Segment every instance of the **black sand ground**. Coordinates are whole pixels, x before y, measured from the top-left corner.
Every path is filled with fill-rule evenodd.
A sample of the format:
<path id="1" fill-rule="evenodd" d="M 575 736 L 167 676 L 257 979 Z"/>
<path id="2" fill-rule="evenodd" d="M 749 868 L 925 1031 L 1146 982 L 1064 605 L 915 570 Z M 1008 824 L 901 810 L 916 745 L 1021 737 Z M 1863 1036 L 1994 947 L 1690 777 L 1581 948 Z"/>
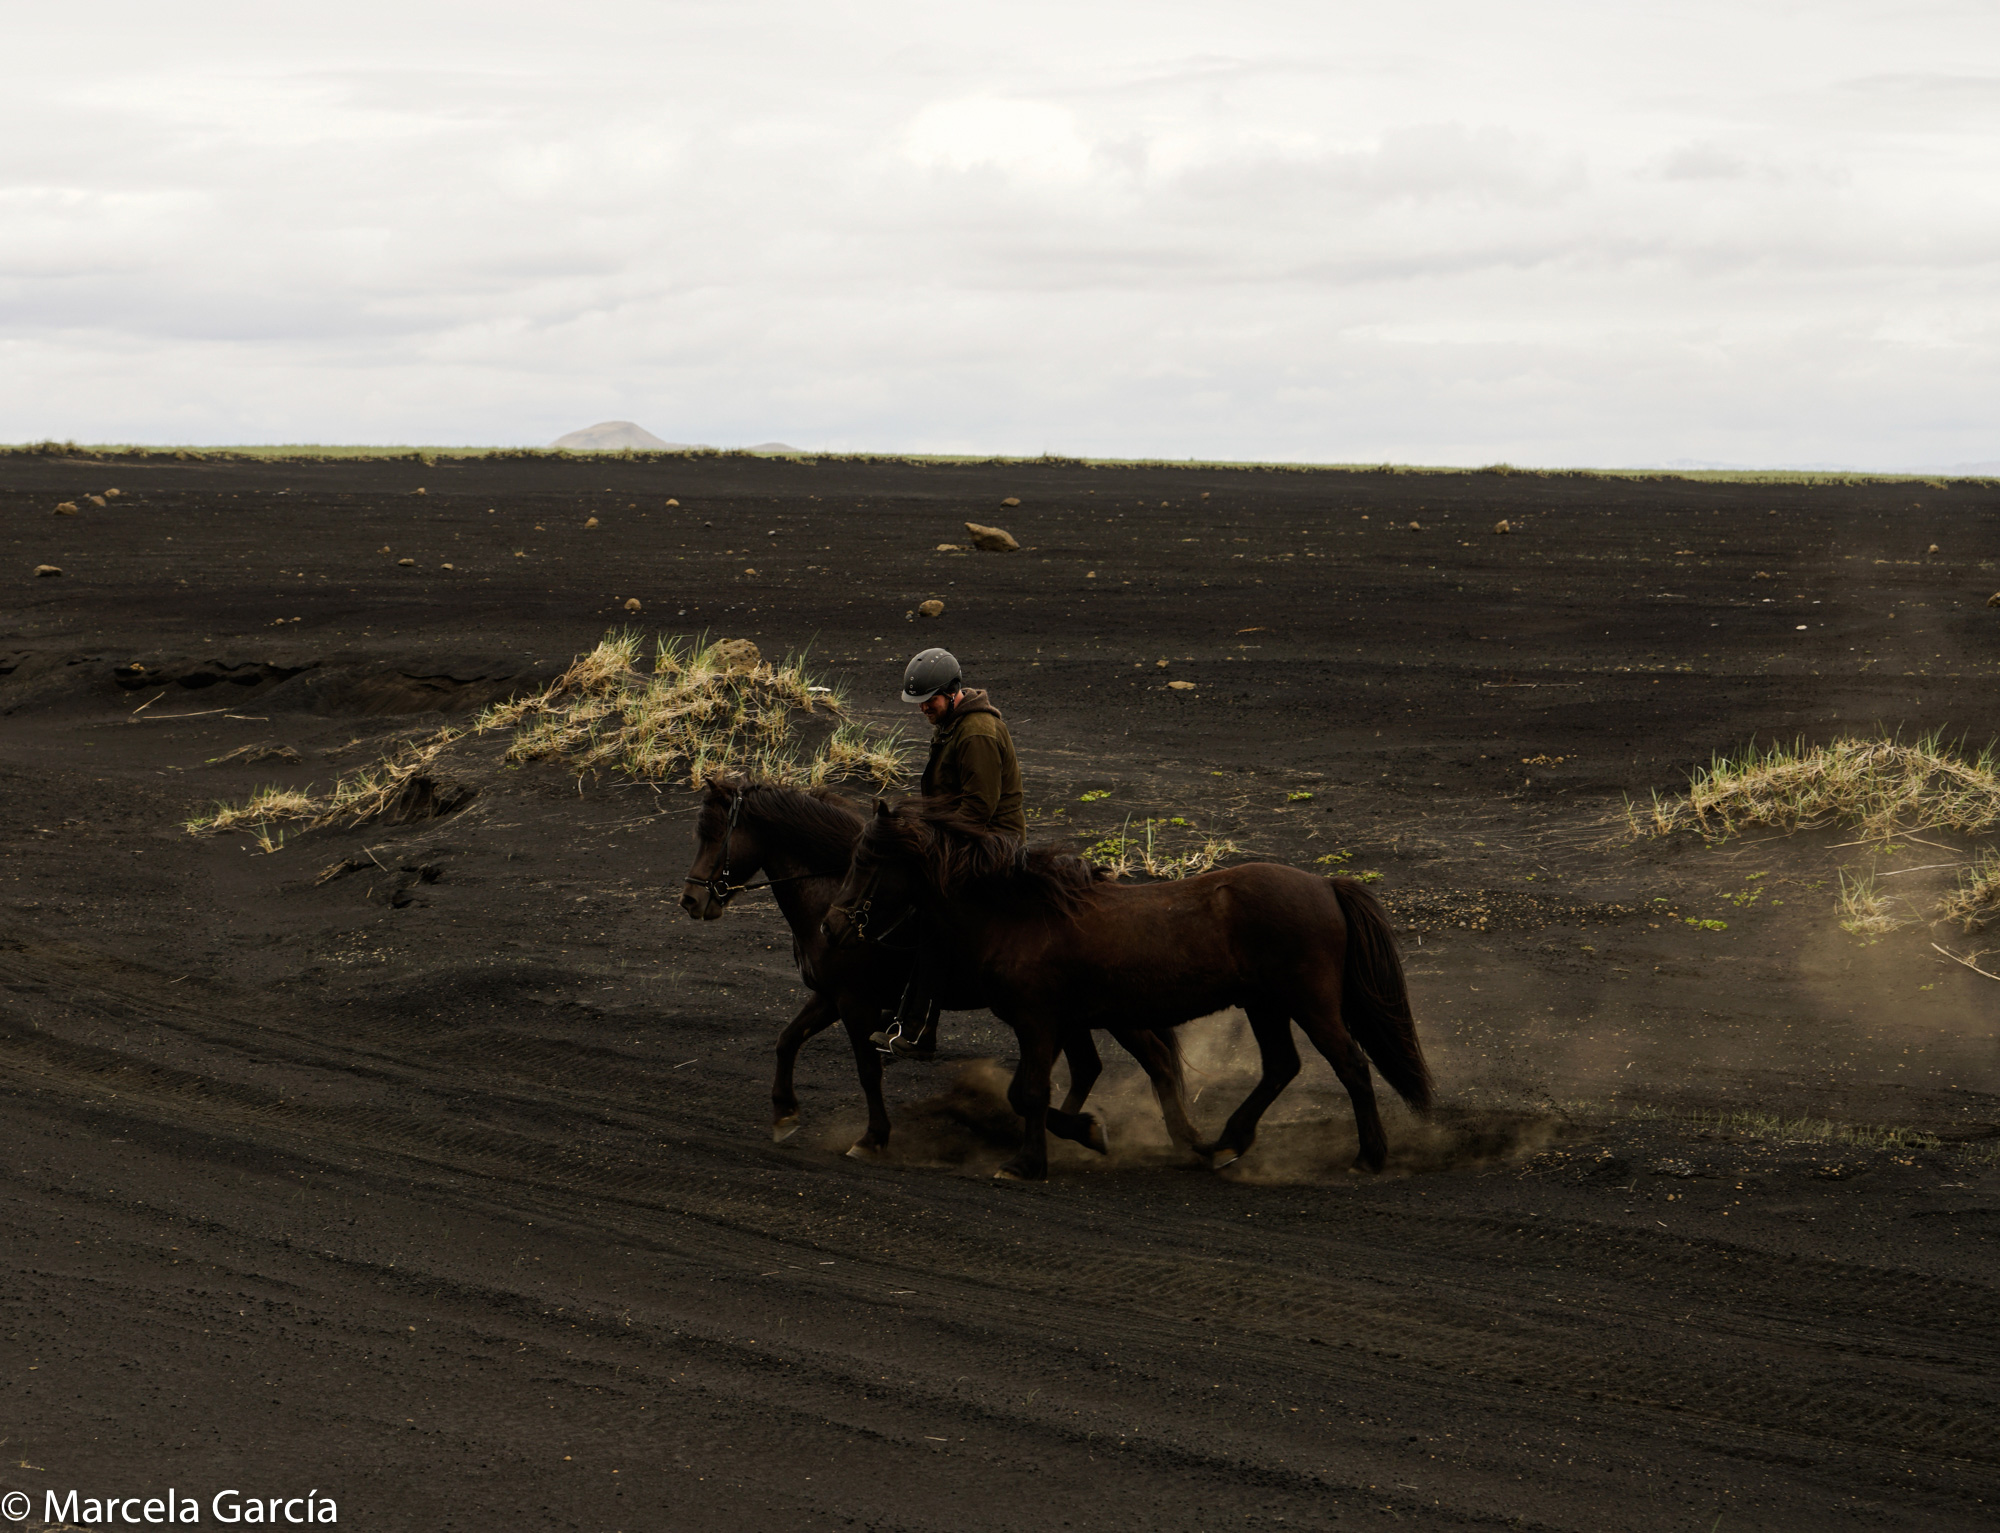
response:
<path id="1" fill-rule="evenodd" d="M 13 460 L 0 467 L 6 598 L 0 614 L 0 1091 L 5 1108 L 2 1489 L 89 1496 L 243 1495 L 333 1497 L 344 1525 L 401 1529 L 1191 1529 L 1387 1525 L 1736 1530 L 1990 1527 L 2000 1490 L 1999 987 L 1930 951 L 1979 939 L 1918 927 L 1867 946 L 1833 921 L 1839 836 L 1628 842 L 1617 809 L 1739 741 L 1890 727 L 2000 734 L 1993 490 L 763 462 L 272 466 Z M 1024 749 L 1039 830 L 1091 840 L 1170 815 L 1292 861 L 1382 872 L 1446 1107 L 1431 1125 L 1392 1113 L 1392 1175 L 1344 1176 L 1352 1125 L 1322 1066 L 1292 1088 L 1237 1174 L 1181 1167 L 1123 1066 L 1103 1089 L 1118 1149 L 1109 1165 L 1065 1149 L 1045 1187 L 991 1184 L 1009 1123 L 994 1094 L 1010 1039 L 992 1020 L 952 1030 L 946 1063 L 891 1071 L 898 1153 L 879 1166 L 840 1157 L 861 1118 L 845 1046 L 816 1042 L 802 1070 L 807 1132 L 768 1143 L 768 1044 L 800 998 L 783 933 L 761 896 L 698 928 L 672 905 L 688 855 L 689 795 L 535 768 L 492 774 L 470 809 L 419 825 L 296 834 L 274 856 L 177 828 L 190 809 L 266 782 L 323 783 L 402 737 L 552 675 L 638 597 L 646 626 L 812 648 L 885 718 L 907 653 L 943 641 L 1004 704 Z M 1885 1147 L 1702 1128 L 1695 1109 L 1819 1116 L 1944 1134 Z M 1241 1056 L 1224 1022 L 1190 1030 L 1205 1127 L 1241 1090 Z M 1876 864 L 1932 898 L 1953 852 L 1916 843 Z M 951 556 L 966 518 L 1009 525 L 1024 553 Z M 260 741 L 295 747 L 300 764 L 204 765 Z M 329 861 L 365 855 L 377 868 L 316 887 Z"/>

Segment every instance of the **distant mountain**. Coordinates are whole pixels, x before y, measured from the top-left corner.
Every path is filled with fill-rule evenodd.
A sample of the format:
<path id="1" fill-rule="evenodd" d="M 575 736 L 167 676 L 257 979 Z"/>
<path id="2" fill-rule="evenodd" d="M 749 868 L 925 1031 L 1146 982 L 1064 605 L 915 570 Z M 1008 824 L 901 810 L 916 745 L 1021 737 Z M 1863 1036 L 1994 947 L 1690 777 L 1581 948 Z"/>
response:
<path id="1" fill-rule="evenodd" d="M 551 445 L 557 449 L 580 451 L 615 451 L 629 448 L 637 450 L 682 450 L 692 445 L 664 441 L 631 421 L 605 421 L 560 437 Z"/>
<path id="2" fill-rule="evenodd" d="M 552 448 L 576 451 L 619 451 L 623 450 L 678 451 L 705 449 L 707 444 L 666 442 L 631 421 L 606 421 L 562 436 L 552 444 Z M 733 450 L 760 453 L 793 455 L 803 451 L 786 443 L 773 441 Z"/>

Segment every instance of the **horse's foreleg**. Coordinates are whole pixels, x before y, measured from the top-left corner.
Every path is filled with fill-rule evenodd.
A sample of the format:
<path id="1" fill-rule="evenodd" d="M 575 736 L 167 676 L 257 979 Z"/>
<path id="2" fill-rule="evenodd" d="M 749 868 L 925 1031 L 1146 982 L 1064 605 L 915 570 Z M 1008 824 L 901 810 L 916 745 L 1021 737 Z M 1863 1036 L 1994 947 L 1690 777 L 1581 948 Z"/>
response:
<path id="1" fill-rule="evenodd" d="M 1168 1039 L 1150 1030 L 1110 1029 L 1112 1035 L 1144 1068 L 1153 1087 L 1165 1124 L 1174 1142 L 1190 1150 L 1196 1150 L 1198 1137 L 1188 1114 L 1179 1052 Z"/>
<path id="2" fill-rule="evenodd" d="M 854 997 L 843 997 L 839 1009 L 855 1059 L 857 1072 L 868 1107 L 868 1128 L 864 1135 L 845 1153 L 857 1159 L 865 1159 L 887 1147 L 890 1136 L 890 1123 L 882 1092 L 883 1058 L 871 1036 L 881 1023 L 882 1008 Z"/>
<path id="3" fill-rule="evenodd" d="M 1377 1105 L 1368 1059 L 1341 1022 L 1337 1002 L 1329 1007 L 1313 1004 L 1301 1008 L 1297 1016 L 1301 1028 L 1332 1067 L 1349 1094 L 1355 1117 L 1359 1144 L 1354 1169 L 1380 1172 L 1386 1161 L 1386 1136 Z"/>
<path id="4" fill-rule="evenodd" d="M 1254 1142 L 1257 1126 L 1264 1112 L 1300 1071 L 1300 1059 L 1291 1034 L 1290 1018 L 1285 1011 L 1261 1005 L 1245 1008 L 1259 1047 L 1263 1068 L 1262 1077 L 1230 1117 L 1215 1142 L 1196 1148 L 1210 1157 L 1211 1166 L 1218 1170 L 1239 1158 Z"/>
<path id="5" fill-rule="evenodd" d="M 791 1138 L 799 1126 L 799 1107 L 794 1084 L 794 1071 L 797 1058 L 804 1043 L 838 1019 L 838 1008 L 832 997 L 813 991 L 802 1008 L 782 1032 L 776 1046 L 776 1069 L 772 1090 L 774 1142 L 782 1143 Z"/>
<path id="6" fill-rule="evenodd" d="M 1041 1180 L 1047 1176 L 1047 1154 L 1046 1135 L 1049 1117 L 1050 1075 L 1057 1049 L 1057 1033 L 1051 1025 L 1033 1023 L 1015 1028 L 1021 1057 L 1007 1096 L 1014 1111 L 1024 1119 L 1023 1146 L 996 1171 L 996 1178 L 1004 1180 Z"/>

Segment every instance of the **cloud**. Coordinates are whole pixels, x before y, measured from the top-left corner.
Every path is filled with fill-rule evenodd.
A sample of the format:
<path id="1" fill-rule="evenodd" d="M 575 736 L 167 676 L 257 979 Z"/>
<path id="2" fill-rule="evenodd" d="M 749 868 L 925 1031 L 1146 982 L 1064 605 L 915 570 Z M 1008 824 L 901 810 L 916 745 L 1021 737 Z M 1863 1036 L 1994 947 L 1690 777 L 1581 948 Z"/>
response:
<path id="1" fill-rule="evenodd" d="M 1992 262 L 1999 212 L 1968 192 L 2000 175 L 1989 111 L 1999 27 L 1983 7 L 1937 6 L 1924 28 L 1839 0 L 1803 35 L 1787 4 L 1696 0 L 1671 16 L 1553 0 L 1508 12 L 1449 0 L 1304 11 L 1290 4 L 1008 7 L 605 4 L 574 25 L 518 0 L 493 0 L 470 28 L 460 7 L 358 0 L 340 13 L 268 12 L 253 29 L 216 0 L 174 10 L 112 5 L 85 22 L 53 8 L 24 17 L 0 76 L 0 404 L 15 438 L 539 442 L 597 418 L 629 418 L 672 440 L 1426 461 L 1976 461 L 1997 450 L 1981 410 L 2000 373 Z"/>

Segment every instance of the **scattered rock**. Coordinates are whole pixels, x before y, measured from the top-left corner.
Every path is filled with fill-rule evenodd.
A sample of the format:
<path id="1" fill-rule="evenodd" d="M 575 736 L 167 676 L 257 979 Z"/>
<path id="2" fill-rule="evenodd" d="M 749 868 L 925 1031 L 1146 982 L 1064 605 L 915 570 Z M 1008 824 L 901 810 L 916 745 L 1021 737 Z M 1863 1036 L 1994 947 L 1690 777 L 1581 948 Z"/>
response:
<path id="1" fill-rule="evenodd" d="M 1408 523 L 1409 530 L 1422 530 L 1420 522 L 1412 521 Z"/>
<path id="2" fill-rule="evenodd" d="M 744 576 L 756 576 L 759 572 L 754 568 L 750 568 L 746 567 L 743 572 Z"/>
<path id="3" fill-rule="evenodd" d="M 1503 519 L 1499 521 L 1494 525 L 1493 530 L 1494 534 L 1509 534 L 1513 530 L 1511 524 L 1508 520 Z"/>
<path id="4" fill-rule="evenodd" d="M 427 490 L 423 487 L 417 487 L 412 493 L 416 495 L 427 495 Z"/>
<path id="5" fill-rule="evenodd" d="M 107 505 L 106 497 L 99 495 L 90 495 L 86 497 L 93 505 L 102 508 Z M 1934 545 L 1932 552 L 1936 551 Z"/>
<path id="6" fill-rule="evenodd" d="M 216 758 L 211 758 L 206 764 L 210 765 L 237 764 L 251 764 L 274 760 L 289 763 L 298 763 L 303 759 L 297 750 L 289 746 L 273 743 L 263 743 L 243 746 Z"/>
<path id="7" fill-rule="evenodd" d="M 623 604 L 624 610 L 630 613 L 639 613 L 642 609 L 642 603 L 638 598 L 634 597 L 626 600 Z"/>
<path id="8" fill-rule="evenodd" d="M 108 499 L 120 496 L 121 490 L 115 488 L 109 488 L 104 492 L 104 496 Z"/>
<path id="9" fill-rule="evenodd" d="M 1774 578 L 1769 571 L 1760 570 L 1755 572 L 1752 578 L 1758 580 L 1770 580 Z"/>
<path id="10" fill-rule="evenodd" d="M 936 599 L 929 599 L 919 604 L 917 611 L 924 616 L 934 618 L 942 616 L 945 610 L 945 605 L 943 601 Z"/>
<path id="11" fill-rule="evenodd" d="M 953 543 L 942 543 L 937 545 L 935 551 L 940 552 L 951 553 L 962 552 L 961 546 Z"/>
<path id="12" fill-rule="evenodd" d="M 1000 503 L 1002 507 L 1007 508 L 1016 507 L 1020 505 L 1020 501 L 1018 497 L 1009 496 L 1004 498 Z"/>
<path id="13" fill-rule="evenodd" d="M 1195 684 L 1184 680 L 1174 680 L 1167 683 L 1168 689 L 1179 691 L 1195 690 Z"/>
<path id="14" fill-rule="evenodd" d="M 595 516 L 590 516 L 584 524 L 585 528 L 597 528 L 600 524 L 600 520 Z"/>
<path id="15" fill-rule="evenodd" d="M 49 564 L 41 564 L 36 567 L 35 572 L 36 577 L 60 577 L 63 573 L 62 568 Z"/>
<path id="16" fill-rule="evenodd" d="M 1093 570 L 1086 572 L 1085 579 L 1093 579 L 1097 578 L 1097 572 Z"/>
<path id="17" fill-rule="evenodd" d="M 453 571 L 455 568 L 454 564 L 447 562 L 440 565 L 441 570 L 446 571 Z"/>
<path id="18" fill-rule="evenodd" d="M 664 502 L 665 508 L 679 508 L 680 502 L 674 498 L 669 498 Z"/>
<path id="19" fill-rule="evenodd" d="M 1163 669 L 1169 668 L 1169 661 L 1165 657 L 1156 662 L 1156 668 Z"/>
<path id="20" fill-rule="evenodd" d="M 78 508 L 74 502 L 64 501 L 56 505 L 52 514 L 59 516 L 72 516 L 78 514 Z"/>
<path id="21" fill-rule="evenodd" d="M 761 661 L 760 651 L 754 641 L 746 639 L 730 639 L 720 641 L 716 647 L 716 657 L 725 672 L 754 670 Z"/>
<path id="22" fill-rule="evenodd" d="M 1010 533 L 1002 529 L 967 521 L 964 526 L 971 537 L 975 548 L 984 551 L 1005 552 L 1018 551 L 1020 545 Z"/>
<path id="23" fill-rule="evenodd" d="M 1989 597 L 1985 605 L 1990 608 L 2000 608 L 2000 591 Z"/>
<path id="24" fill-rule="evenodd" d="M 392 551 L 390 545 L 383 545 L 378 551 L 379 554 L 387 554 Z"/>
<path id="25" fill-rule="evenodd" d="M 1940 553 L 1940 546 L 1934 543 L 1928 546 L 1927 552 L 1934 555 Z"/>
<path id="26" fill-rule="evenodd" d="M 399 567 L 413 567 L 415 563 L 415 559 L 407 556 L 396 561 Z"/>

